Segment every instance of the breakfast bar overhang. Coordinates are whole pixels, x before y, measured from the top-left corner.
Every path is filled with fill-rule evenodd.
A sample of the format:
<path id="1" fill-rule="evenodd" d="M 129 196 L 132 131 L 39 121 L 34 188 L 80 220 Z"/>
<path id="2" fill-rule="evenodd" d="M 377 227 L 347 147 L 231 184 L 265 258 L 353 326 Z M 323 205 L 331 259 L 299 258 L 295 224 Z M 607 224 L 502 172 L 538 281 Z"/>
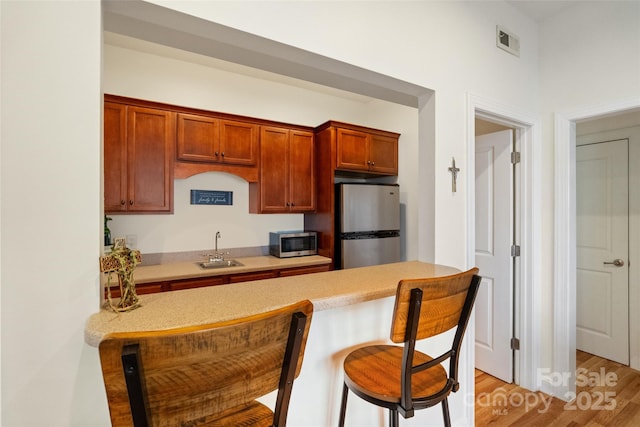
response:
<path id="1" fill-rule="evenodd" d="M 435 277 L 454 274 L 460 271 L 451 267 L 414 261 L 389 264 L 209 287 L 139 296 L 142 306 L 130 312 L 118 313 L 103 309 L 89 318 L 85 328 L 85 340 L 91 347 L 97 347 L 103 338 L 110 333 L 171 329 L 234 319 L 272 310 L 307 298 L 314 304 L 314 312 L 301 374 L 295 383 L 289 409 L 288 425 L 294 427 L 333 426 L 337 423 L 342 385 L 342 363 L 345 356 L 355 347 L 373 343 L 389 343 L 391 316 L 398 282 L 403 279 Z M 473 414 L 473 362 L 472 341 L 468 336 L 463 345 L 460 368 L 461 390 L 449 397 L 453 424 L 469 423 L 469 406 Z M 352 396 L 345 425 L 368 427 L 386 424 L 387 413 Z M 442 421 L 439 408 L 420 412 L 415 418 L 401 420 L 401 425 L 440 425 Z M 431 354 L 437 353 L 451 344 L 448 332 L 421 349 Z M 264 399 L 276 398 L 270 395 Z"/>

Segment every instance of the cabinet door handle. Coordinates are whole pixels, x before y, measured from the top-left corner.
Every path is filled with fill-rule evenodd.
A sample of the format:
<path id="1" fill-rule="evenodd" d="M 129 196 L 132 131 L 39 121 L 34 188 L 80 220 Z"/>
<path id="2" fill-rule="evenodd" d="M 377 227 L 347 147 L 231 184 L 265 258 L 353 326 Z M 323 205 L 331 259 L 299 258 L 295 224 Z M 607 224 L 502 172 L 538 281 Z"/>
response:
<path id="1" fill-rule="evenodd" d="M 134 204 L 133 200 L 129 200 L 129 205 L 133 206 L 132 205 Z"/>
<path id="2" fill-rule="evenodd" d="M 125 200 L 121 200 L 120 204 L 121 202 L 121 205 L 125 205 L 126 203 L 126 201 Z"/>
<path id="3" fill-rule="evenodd" d="M 225 152 L 222 152 L 221 155 L 223 158 L 225 156 Z"/>
<path id="4" fill-rule="evenodd" d="M 219 152 L 217 151 L 216 150 L 214 154 L 216 157 L 219 156 Z"/>

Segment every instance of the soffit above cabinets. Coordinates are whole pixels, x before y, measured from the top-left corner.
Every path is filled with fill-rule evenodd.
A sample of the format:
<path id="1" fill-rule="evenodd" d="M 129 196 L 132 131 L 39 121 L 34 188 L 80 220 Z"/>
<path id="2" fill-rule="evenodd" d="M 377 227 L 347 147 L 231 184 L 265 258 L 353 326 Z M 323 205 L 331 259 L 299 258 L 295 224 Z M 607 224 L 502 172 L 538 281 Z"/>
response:
<path id="1" fill-rule="evenodd" d="M 242 65 L 399 104 L 418 108 L 420 99 L 433 95 L 433 90 L 382 74 L 298 48 L 219 24 L 146 2 L 107 0 L 102 2 L 104 30 Z"/>

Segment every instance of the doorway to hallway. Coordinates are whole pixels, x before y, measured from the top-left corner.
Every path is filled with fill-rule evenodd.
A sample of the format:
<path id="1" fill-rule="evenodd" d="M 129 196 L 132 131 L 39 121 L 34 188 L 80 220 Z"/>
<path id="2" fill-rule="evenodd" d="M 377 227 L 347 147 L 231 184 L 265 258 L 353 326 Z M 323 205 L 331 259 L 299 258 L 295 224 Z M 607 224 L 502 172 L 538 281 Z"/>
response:
<path id="1" fill-rule="evenodd" d="M 576 149 L 576 313 L 576 348 L 622 364 L 629 365 L 629 162 L 629 139 L 585 143 L 579 137 Z"/>
<path id="2" fill-rule="evenodd" d="M 600 124 L 604 120 L 617 120 L 630 114 L 637 116 L 640 111 L 640 104 L 637 99 L 600 104 L 555 116 L 555 162 L 554 179 L 555 183 L 554 282 L 553 298 L 554 304 L 553 331 L 553 372 L 571 372 L 575 367 L 576 333 L 576 279 L 577 271 L 576 256 L 577 246 L 575 229 L 576 219 L 576 136 L 578 132 L 584 135 L 596 134 L 605 130 L 592 128 L 594 123 Z M 630 308 L 629 313 L 629 363 L 632 368 L 640 370 L 640 311 L 636 308 L 640 301 L 640 270 L 630 268 L 629 293 Z M 637 187 L 630 186 L 629 201 L 629 256 L 632 266 L 640 254 L 640 242 L 633 236 L 640 236 L 640 193 Z M 635 172 L 630 171 L 630 176 L 640 176 L 640 132 L 632 129 L 638 124 L 628 124 L 624 126 L 609 127 L 609 131 L 614 134 L 613 139 L 630 138 L 629 167 L 634 168 Z M 575 384 L 569 382 L 548 387 L 545 391 L 558 395 L 564 395 L 575 392 Z M 588 132 L 584 130 L 585 126 L 591 128 Z"/>

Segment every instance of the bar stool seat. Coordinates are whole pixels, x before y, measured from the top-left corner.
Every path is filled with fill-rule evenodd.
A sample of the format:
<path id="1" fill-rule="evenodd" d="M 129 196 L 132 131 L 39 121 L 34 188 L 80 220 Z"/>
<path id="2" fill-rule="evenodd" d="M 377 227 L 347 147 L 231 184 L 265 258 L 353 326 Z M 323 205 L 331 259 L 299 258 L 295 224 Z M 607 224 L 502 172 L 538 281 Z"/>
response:
<path id="1" fill-rule="evenodd" d="M 344 362 L 344 380 L 350 390 L 365 400 L 369 395 L 376 399 L 388 402 L 395 406 L 400 403 L 402 393 L 399 378 L 401 377 L 403 348 L 399 346 L 385 345 L 373 345 L 358 349 L 349 354 Z M 443 366 L 438 364 L 432 368 L 413 375 L 411 386 L 413 399 L 420 399 L 434 395 L 446 387 L 448 378 L 446 371 Z M 433 358 L 421 352 L 415 352 L 413 360 L 415 364 L 421 364 L 433 360 Z"/>

